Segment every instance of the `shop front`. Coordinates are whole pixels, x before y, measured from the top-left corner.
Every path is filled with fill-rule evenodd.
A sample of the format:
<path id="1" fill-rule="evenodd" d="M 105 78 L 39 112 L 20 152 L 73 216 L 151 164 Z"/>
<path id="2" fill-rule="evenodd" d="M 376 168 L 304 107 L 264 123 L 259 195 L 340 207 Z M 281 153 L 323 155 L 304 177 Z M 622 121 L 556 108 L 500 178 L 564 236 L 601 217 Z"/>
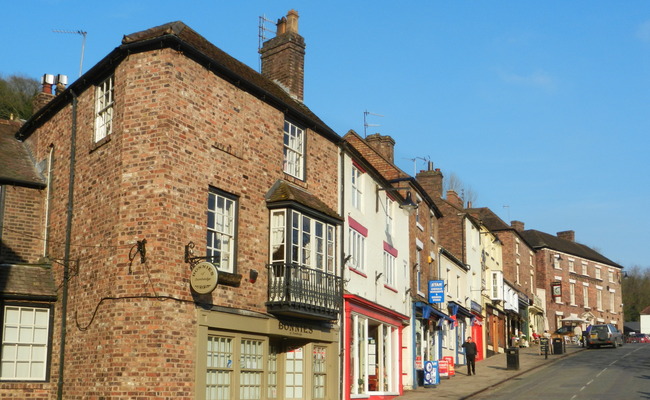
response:
<path id="1" fill-rule="evenodd" d="M 387 399 L 403 394 L 402 373 L 402 330 L 409 321 L 407 316 L 384 307 L 355 295 L 344 295 L 345 304 L 344 339 L 344 371 L 343 388 L 346 400 L 353 397 L 376 398 Z"/>
<path id="2" fill-rule="evenodd" d="M 293 399 L 305 400 L 339 398 L 340 391 L 338 346 L 339 328 L 331 323 L 281 319 L 264 314 L 243 310 L 213 307 L 213 309 L 198 309 L 197 357 L 196 370 L 197 399 L 246 398 Z"/>
<path id="3" fill-rule="evenodd" d="M 424 302 L 414 302 L 414 327 L 413 347 L 414 353 L 413 357 L 414 361 L 413 369 L 413 373 L 416 378 L 414 384 L 415 387 L 424 386 L 424 368 L 426 363 L 436 361 L 442 358 L 441 345 L 440 337 L 444 321 L 452 322 L 451 318 L 438 309 Z"/>

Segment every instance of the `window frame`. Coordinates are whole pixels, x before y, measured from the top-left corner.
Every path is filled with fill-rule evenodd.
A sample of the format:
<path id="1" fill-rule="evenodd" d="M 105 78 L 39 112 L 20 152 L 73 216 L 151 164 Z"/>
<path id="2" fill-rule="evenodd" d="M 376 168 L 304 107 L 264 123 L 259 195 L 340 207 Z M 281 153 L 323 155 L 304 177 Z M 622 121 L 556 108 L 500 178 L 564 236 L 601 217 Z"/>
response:
<path id="1" fill-rule="evenodd" d="M 350 267 L 355 270 L 364 272 L 366 269 L 365 265 L 366 263 L 366 237 L 361 233 L 355 229 L 349 226 L 348 231 L 348 254 L 351 256 L 349 261 Z"/>
<path id="2" fill-rule="evenodd" d="M 209 400 L 216 399 L 208 394 L 208 390 L 211 385 L 208 376 L 211 370 L 228 371 L 228 381 L 227 385 L 221 385 L 228 387 L 228 398 L 242 398 L 242 391 L 244 387 L 249 387 L 252 385 L 246 385 L 244 381 L 249 372 L 254 372 L 261 377 L 257 387 L 259 392 L 257 398 L 263 398 L 268 395 L 269 383 L 269 377 L 272 371 L 268 371 L 270 346 L 269 337 L 243 333 L 234 333 L 210 330 L 207 334 L 205 348 L 205 370 L 203 371 L 204 377 L 204 399 Z M 226 361 L 226 366 L 212 366 L 209 360 L 210 352 L 210 338 L 230 339 L 230 359 Z M 259 360 L 259 364 L 258 368 L 244 368 L 243 341 L 253 341 L 258 342 L 261 350 L 257 357 Z"/>
<path id="3" fill-rule="evenodd" d="M 359 168 L 353 163 L 351 170 L 351 179 L 350 183 L 351 187 L 351 201 L 352 207 L 358 210 L 362 210 L 363 198 L 363 189 L 362 191 L 363 183 L 363 171 Z"/>
<path id="4" fill-rule="evenodd" d="M 206 210 L 206 257 L 217 266 L 219 272 L 236 273 L 237 269 L 237 247 L 239 197 L 221 190 L 215 187 L 210 187 L 208 191 L 208 202 Z M 220 214 L 229 219 L 228 227 L 230 231 L 220 230 L 217 229 L 219 225 L 218 220 Z M 229 243 L 227 251 L 224 251 L 223 247 L 216 247 L 215 241 L 223 237 L 227 237 Z M 223 265 L 224 253 L 229 255 L 228 261 L 225 266 Z M 225 207 L 219 208 L 219 202 L 221 198 L 224 206 Z M 230 204 L 228 213 L 226 205 Z M 211 234 L 213 235 L 213 240 L 210 240 Z M 214 204 L 214 208 L 211 208 L 211 204 Z M 221 213 L 216 212 L 223 209 Z M 218 262 L 213 261 L 218 258 Z M 211 220 L 213 225 L 211 226 Z"/>
<path id="5" fill-rule="evenodd" d="M 2 315 L 2 324 L 0 332 L 0 360 L 3 360 L 0 364 L 0 382 L 48 382 L 50 378 L 52 343 L 54 311 L 52 305 L 48 305 L 41 303 L 3 302 L 0 302 L 0 312 Z M 6 337 L 7 308 L 29 309 L 36 310 L 47 310 L 47 317 L 45 339 L 45 343 L 40 343 L 39 346 L 44 348 L 43 363 L 43 372 L 37 377 L 28 377 L 22 376 L 4 377 L 3 365 L 6 351 L 5 345 L 10 343 L 5 341 Z M 34 361 L 32 356 L 33 354 L 30 350 L 30 360 L 28 361 L 31 367 Z M 16 343 L 20 347 L 21 341 L 11 342 Z M 18 323 L 18 331 L 23 324 Z"/>
<path id="6" fill-rule="evenodd" d="M 115 84 L 114 74 L 111 75 L 98 84 L 96 85 L 95 94 L 94 132 L 94 142 L 97 143 L 102 141 L 108 137 L 113 133 L 114 106 L 115 102 L 114 92 Z"/>
<path id="7" fill-rule="evenodd" d="M 336 255 L 336 225 L 326 220 L 309 213 L 289 207 L 269 210 L 271 219 L 270 227 L 272 234 L 270 242 L 270 255 L 272 264 L 285 263 L 294 264 L 335 275 L 337 275 Z M 322 236 L 318 237 L 318 225 L 322 225 Z M 309 232 L 304 229 L 306 220 L 309 220 Z M 305 243 L 305 233 L 309 236 L 309 247 Z M 314 256 L 311 255 L 312 239 L 314 243 Z M 275 254 L 281 255 L 284 259 L 276 258 Z M 281 220 L 285 226 L 277 225 Z M 319 255 L 322 262 L 319 268 Z M 294 236 L 298 239 L 296 244 Z"/>
<path id="8" fill-rule="evenodd" d="M 396 266 L 397 258 L 386 250 L 383 250 L 383 261 L 384 281 L 385 285 L 391 287 L 395 287 L 395 282 Z"/>
<path id="9" fill-rule="evenodd" d="M 283 137 L 283 172 L 300 180 L 305 180 L 305 176 L 306 140 L 306 130 L 294 123 L 286 119 L 284 120 Z"/>

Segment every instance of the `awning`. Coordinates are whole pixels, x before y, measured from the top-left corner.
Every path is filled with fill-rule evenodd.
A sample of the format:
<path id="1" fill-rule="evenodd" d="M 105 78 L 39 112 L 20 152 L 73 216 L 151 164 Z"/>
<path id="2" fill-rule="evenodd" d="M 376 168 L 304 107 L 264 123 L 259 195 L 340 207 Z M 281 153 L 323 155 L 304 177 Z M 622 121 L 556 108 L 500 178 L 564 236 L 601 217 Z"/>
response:
<path id="1" fill-rule="evenodd" d="M 453 301 L 449 301 L 448 305 L 452 315 L 456 315 L 460 314 L 461 316 L 470 318 L 474 315 L 467 309 L 458 303 Z"/>
<path id="2" fill-rule="evenodd" d="M 564 318 L 561 319 L 562 322 L 577 323 L 588 323 L 590 322 L 586 320 L 579 317 L 575 314 L 574 315 L 573 313 L 568 316 Z"/>
<path id="3" fill-rule="evenodd" d="M 422 309 L 423 320 L 424 319 L 429 319 L 432 313 L 441 319 L 446 319 L 450 321 L 452 321 L 452 319 L 447 315 L 435 308 L 423 302 L 416 302 L 414 307 Z"/>

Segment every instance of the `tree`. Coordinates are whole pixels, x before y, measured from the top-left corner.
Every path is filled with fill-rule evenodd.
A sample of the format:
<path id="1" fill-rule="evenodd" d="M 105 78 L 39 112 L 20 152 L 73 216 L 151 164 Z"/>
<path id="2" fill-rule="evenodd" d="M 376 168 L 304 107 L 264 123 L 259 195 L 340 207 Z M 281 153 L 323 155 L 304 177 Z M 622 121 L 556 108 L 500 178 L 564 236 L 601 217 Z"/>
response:
<path id="1" fill-rule="evenodd" d="M 445 193 L 449 190 L 455 191 L 460 197 L 463 201 L 466 206 L 468 206 L 476 201 L 479 195 L 469 186 L 463 183 L 459 177 L 453 172 L 449 175 L 449 178 L 445 180 L 444 187 L 445 185 Z"/>
<path id="2" fill-rule="evenodd" d="M 641 311 L 650 305 L 650 268 L 642 268 L 638 266 L 634 266 L 625 273 L 622 284 L 622 292 L 624 308 L 624 313 L 626 321 L 631 322 L 635 322 L 640 320 L 639 316 Z"/>
<path id="3" fill-rule="evenodd" d="M 6 79 L 0 76 L 0 119 L 9 119 L 13 116 L 14 119 L 28 119 L 33 113 L 33 99 L 38 94 L 40 83 L 34 79 L 16 75 L 12 75 Z"/>

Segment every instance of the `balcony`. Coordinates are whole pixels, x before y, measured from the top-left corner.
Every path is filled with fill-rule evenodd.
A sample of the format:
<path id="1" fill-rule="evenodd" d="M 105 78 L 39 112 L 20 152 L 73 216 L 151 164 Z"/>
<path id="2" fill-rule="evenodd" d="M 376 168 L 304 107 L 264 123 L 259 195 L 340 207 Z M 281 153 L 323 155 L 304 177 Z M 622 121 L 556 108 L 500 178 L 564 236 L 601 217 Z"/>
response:
<path id="1" fill-rule="evenodd" d="M 273 264 L 267 265 L 268 273 L 268 299 L 266 303 L 267 311 L 272 314 L 298 318 L 306 318 L 316 320 L 333 320 L 337 319 L 342 307 L 342 279 L 337 276 L 313 269 L 294 264 Z"/>

